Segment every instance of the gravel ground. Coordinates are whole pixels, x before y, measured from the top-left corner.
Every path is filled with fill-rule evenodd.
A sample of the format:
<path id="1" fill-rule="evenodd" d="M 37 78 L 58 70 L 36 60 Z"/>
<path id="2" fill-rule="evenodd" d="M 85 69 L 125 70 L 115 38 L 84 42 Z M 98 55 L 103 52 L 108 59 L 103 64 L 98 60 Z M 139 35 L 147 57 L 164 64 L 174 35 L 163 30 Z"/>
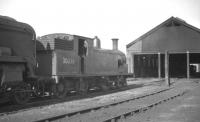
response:
<path id="1" fill-rule="evenodd" d="M 179 97 L 167 102 L 164 104 L 159 105 L 143 113 L 137 114 L 127 119 L 126 118 L 126 122 L 200 122 L 200 83 L 195 83 L 187 82 L 183 80 L 183 81 L 180 82 L 186 82 L 183 84 L 179 86 L 182 87 L 187 87 L 190 91 L 183 96 Z"/>
<path id="2" fill-rule="evenodd" d="M 132 101 L 126 102 L 128 103 L 123 103 L 118 105 L 105 108 L 95 111 L 81 115 L 74 116 L 73 118 L 67 119 L 65 118 L 62 120 L 63 122 L 67 120 L 70 122 L 79 121 L 81 120 L 81 122 L 99 122 L 107 120 L 121 115 L 128 112 L 132 111 L 137 110 L 142 107 L 147 107 L 145 106 L 151 105 L 160 101 L 183 93 L 183 92 L 191 90 L 196 84 L 195 85 L 188 82 L 189 83 L 185 83 L 184 80 L 182 80 L 172 79 L 173 83 L 174 81 L 178 81 L 172 86 L 176 88 L 163 92 L 159 94 L 155 94 L 155 95 Z M 149 121 L 149 117 L 148 116 L 146 120 L 142 115 L 146 113 L 142 113 L 140 114 L 136 114 L 132 117 L 126 120 L 132 122 L 134 122 L 134 121 L 138 122 Z M 121 121 L 125 121 L 125 118 L 124 120 Z M 161 103 L 164 104 L 166 103 Z M 153 115 L 155 115 L 154 113 Z M 181 82 L 178 82 L 179 81 Z"/>
<path id="3" fill-rule="evenodd" d="M 150 96 L 139 99 L 138 99 L 131 101 L 119 104 L 119 105 L 107 107 L 100 110 L 94 111 L 92 113 L 84 114 L 77 119 L 78 118 L 74 118 L 69 121 L 72 122 L 80 120 L 83 122 L 100 122 L 105 121 L 114 117 L 120 116 L 122 114 L 133 111 L 137 110 L 142 107 L 147 107 L 145 106 L 151 105 L 155 103 L 178 94 L 184 92 L 184 89 L 170 89 L 170 90 L 157 94 Z"/>
<path id="4" fill-rule="evenodd" d="M 6 115 L 4 116 L 0 116 L 0 121 L 7 122 L 11 122 L 13 121 L 18 122 L 22 122 L 35 121 L 40 120 L 45 118 L 54 116 L 61 115 L 73 112 L 80 110 L 83 110 L 88 108 L 100 106 L 114 102 L 119 101 L 126 99 L 132 98 L 145 93 L 149 93 L 160 89 L 163 89 L 163 87 L 156 85 L 148 85 L 150 86 L 146 86 L 139 88 L 133 89 L 121 92 L 111 94 L 97 97 L 80 100 L 61 103 L 40 108 L 34 108 L 31 110 L 23 111 L 13 114 Z M 156 79 L 144 79 L 146 80 L 140 79 L 141 83 L 150 82 L 154 81 Z M 138 82 L 139 80 L 135 80 L 133 81 L 129 81 L 129 83 L 133 83 L 136 81 Z"/>

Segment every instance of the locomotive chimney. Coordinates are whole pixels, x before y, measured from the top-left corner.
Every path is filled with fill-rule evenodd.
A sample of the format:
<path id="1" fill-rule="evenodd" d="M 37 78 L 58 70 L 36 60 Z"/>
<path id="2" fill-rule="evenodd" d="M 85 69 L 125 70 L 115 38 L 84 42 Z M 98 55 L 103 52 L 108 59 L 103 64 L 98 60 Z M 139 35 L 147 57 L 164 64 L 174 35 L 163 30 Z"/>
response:
<path id="1" fill-rule="evenodd" d="M 113 43 L 113 50 L 118 50 L 118 39 L 116 38 L 114 38 L 112 39 Z"/>

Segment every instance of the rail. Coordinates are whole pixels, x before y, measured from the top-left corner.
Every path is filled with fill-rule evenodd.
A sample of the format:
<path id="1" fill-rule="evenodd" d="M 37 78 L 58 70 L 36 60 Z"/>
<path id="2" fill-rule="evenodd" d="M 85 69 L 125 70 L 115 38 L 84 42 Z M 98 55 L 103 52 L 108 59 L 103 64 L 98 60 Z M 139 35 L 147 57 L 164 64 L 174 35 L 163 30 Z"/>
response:
<path id="1" fill-rule="evenodd" d="M 68 119 L 75 116 L 75 117 L 80 115 L 83 114 L 93 112 L 99 110 L 103 110 L 101 109 L 107 108 L 111 106 L 116 106 L 120 104 L 124 103 L 138 99 L 139 99 L 150 96 L 164 92 L 173 88 L 173 87 L 169 88 L 165 88 L 161 90 L 150 93 L 136 97 L 129 99 L 116 102 L 114 102 L 110 104 L 100 106 L 91 108 L 78 111 L 70 113 L 65 114 L 52 117 L 36 121 L 37 122 L 47 122 L 56 121 L 60 119 L 64 119 L 62 118 Z M 117 116 L 115 117 L 114 117 L 110 119 L 106 120 L 107 121 L 111 120 L 115 119 L 114 120 L 120 116 Z M 121 116 L 123 116 L 127 114 L 133 112 L 131 113 L 135 112 L 133 111 L 126 113 L 122 115 Z M 136 111 L 138 111 L 137 109 Z"/>

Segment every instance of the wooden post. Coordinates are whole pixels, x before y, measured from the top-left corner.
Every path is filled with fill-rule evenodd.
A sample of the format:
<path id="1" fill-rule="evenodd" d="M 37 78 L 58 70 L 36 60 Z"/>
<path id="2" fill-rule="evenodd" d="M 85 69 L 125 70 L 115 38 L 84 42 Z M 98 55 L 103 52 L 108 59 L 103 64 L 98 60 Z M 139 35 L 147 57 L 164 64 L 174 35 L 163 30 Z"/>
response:
<path id="1" fill-rule="evenodd" d="M 132 59 L 133 58 L 132 53 L 127 50 L 127 59 L 128 69 L 128 73 L 133 73 L 132 70 L 133 66 L 131 65 L 133 65 L 132 62 L 133 64 Z"/>
<path id="2" fill-rule="evenodd" d="M 190 60 L 189 62 L 190 58 L 190 54 L 188 50 L 187 53 L 187 77 L 189 80 L 190 76 Z"/>
<path id="3" fill-rule="evenodd" d="M 134 54 L 132 54 L 131 60 L 132 66 L 131 64 L 132 69 L 133 77 L 135 77 L 135 72 L 134 67 L 135 69 L 135 65 L 134 62 L 135 64 L 134 59 Z"/>
<path id="4" fill-rule="evenodd" d="M 161 76 L 161 55 L 162 54 L 158 53 L 158 77 L 160 80 Z"/>
<path id="5" fill-rule="evenodd" d="M 169 87 L 170 86 L 170 82 L 169 71 L 169 54 L 167 50 L 165 53 L 165 77 L 166 83 Z"/>

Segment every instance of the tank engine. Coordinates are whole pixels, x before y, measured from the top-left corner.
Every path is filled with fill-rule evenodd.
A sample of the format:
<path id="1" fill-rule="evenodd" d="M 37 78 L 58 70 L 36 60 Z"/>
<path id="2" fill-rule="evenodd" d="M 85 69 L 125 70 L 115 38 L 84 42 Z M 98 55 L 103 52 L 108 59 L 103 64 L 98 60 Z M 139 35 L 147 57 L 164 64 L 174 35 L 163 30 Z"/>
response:
<path id="1" fill-rule="evenodd" d="M 117 39 L 113 39 L 113 50 L 101 49 L 99 37 L 91 38 L 75 35 L 60 33 L 49 34 L 36 39 L 36 35 L 34 29 L 30 25 L 19 22 L 11 18 L 3 16 L 0 16 L 0 102 L 11 98 L 15 103 L 24 104 L 28 101 L 30 97 L 47 96 L 54 96 L 58 98 L 63 98 L 70 92 L 86 93 L 90 90 L 95 89 L 100 89 L 105 90 L 113 88 L 118 88 L 127 85 L 125 78 L 129 76 L 127 67 L 125 54 L 117 49 Z"/>
<path id="2" fill-rule="evenodd" d="M 95 38 L 89 38 L 81 36 L 65 34 L 63 33 L 54 33 L 56 34 L 51 34 L 43 36 L 39 38 L 37 44 L 37 58 L 38 64 L 37 75 L 41 77 L 51 77 L 55 79 L 55 83 L 49 83 L 52 88 L 52 92 L 57 95 L 55 96 L 61 97 L 65 96 L 67 92 L 73 91 L 77 91 L 81 93 L 84 93 L 93 88 L 96 87 L 106 90 L 112 87 L 118 87 L 126 85 L 126 80 L 125 80 L 127 73 L 127 69 L 126 58 L 124 54 L 116 48 L 117 46 L 112 50 L 106 50 L 100 48 L 100 41 L 97 37 Z M 117 40 L 113 39 L 114 45 L 117 45 Z"/>

